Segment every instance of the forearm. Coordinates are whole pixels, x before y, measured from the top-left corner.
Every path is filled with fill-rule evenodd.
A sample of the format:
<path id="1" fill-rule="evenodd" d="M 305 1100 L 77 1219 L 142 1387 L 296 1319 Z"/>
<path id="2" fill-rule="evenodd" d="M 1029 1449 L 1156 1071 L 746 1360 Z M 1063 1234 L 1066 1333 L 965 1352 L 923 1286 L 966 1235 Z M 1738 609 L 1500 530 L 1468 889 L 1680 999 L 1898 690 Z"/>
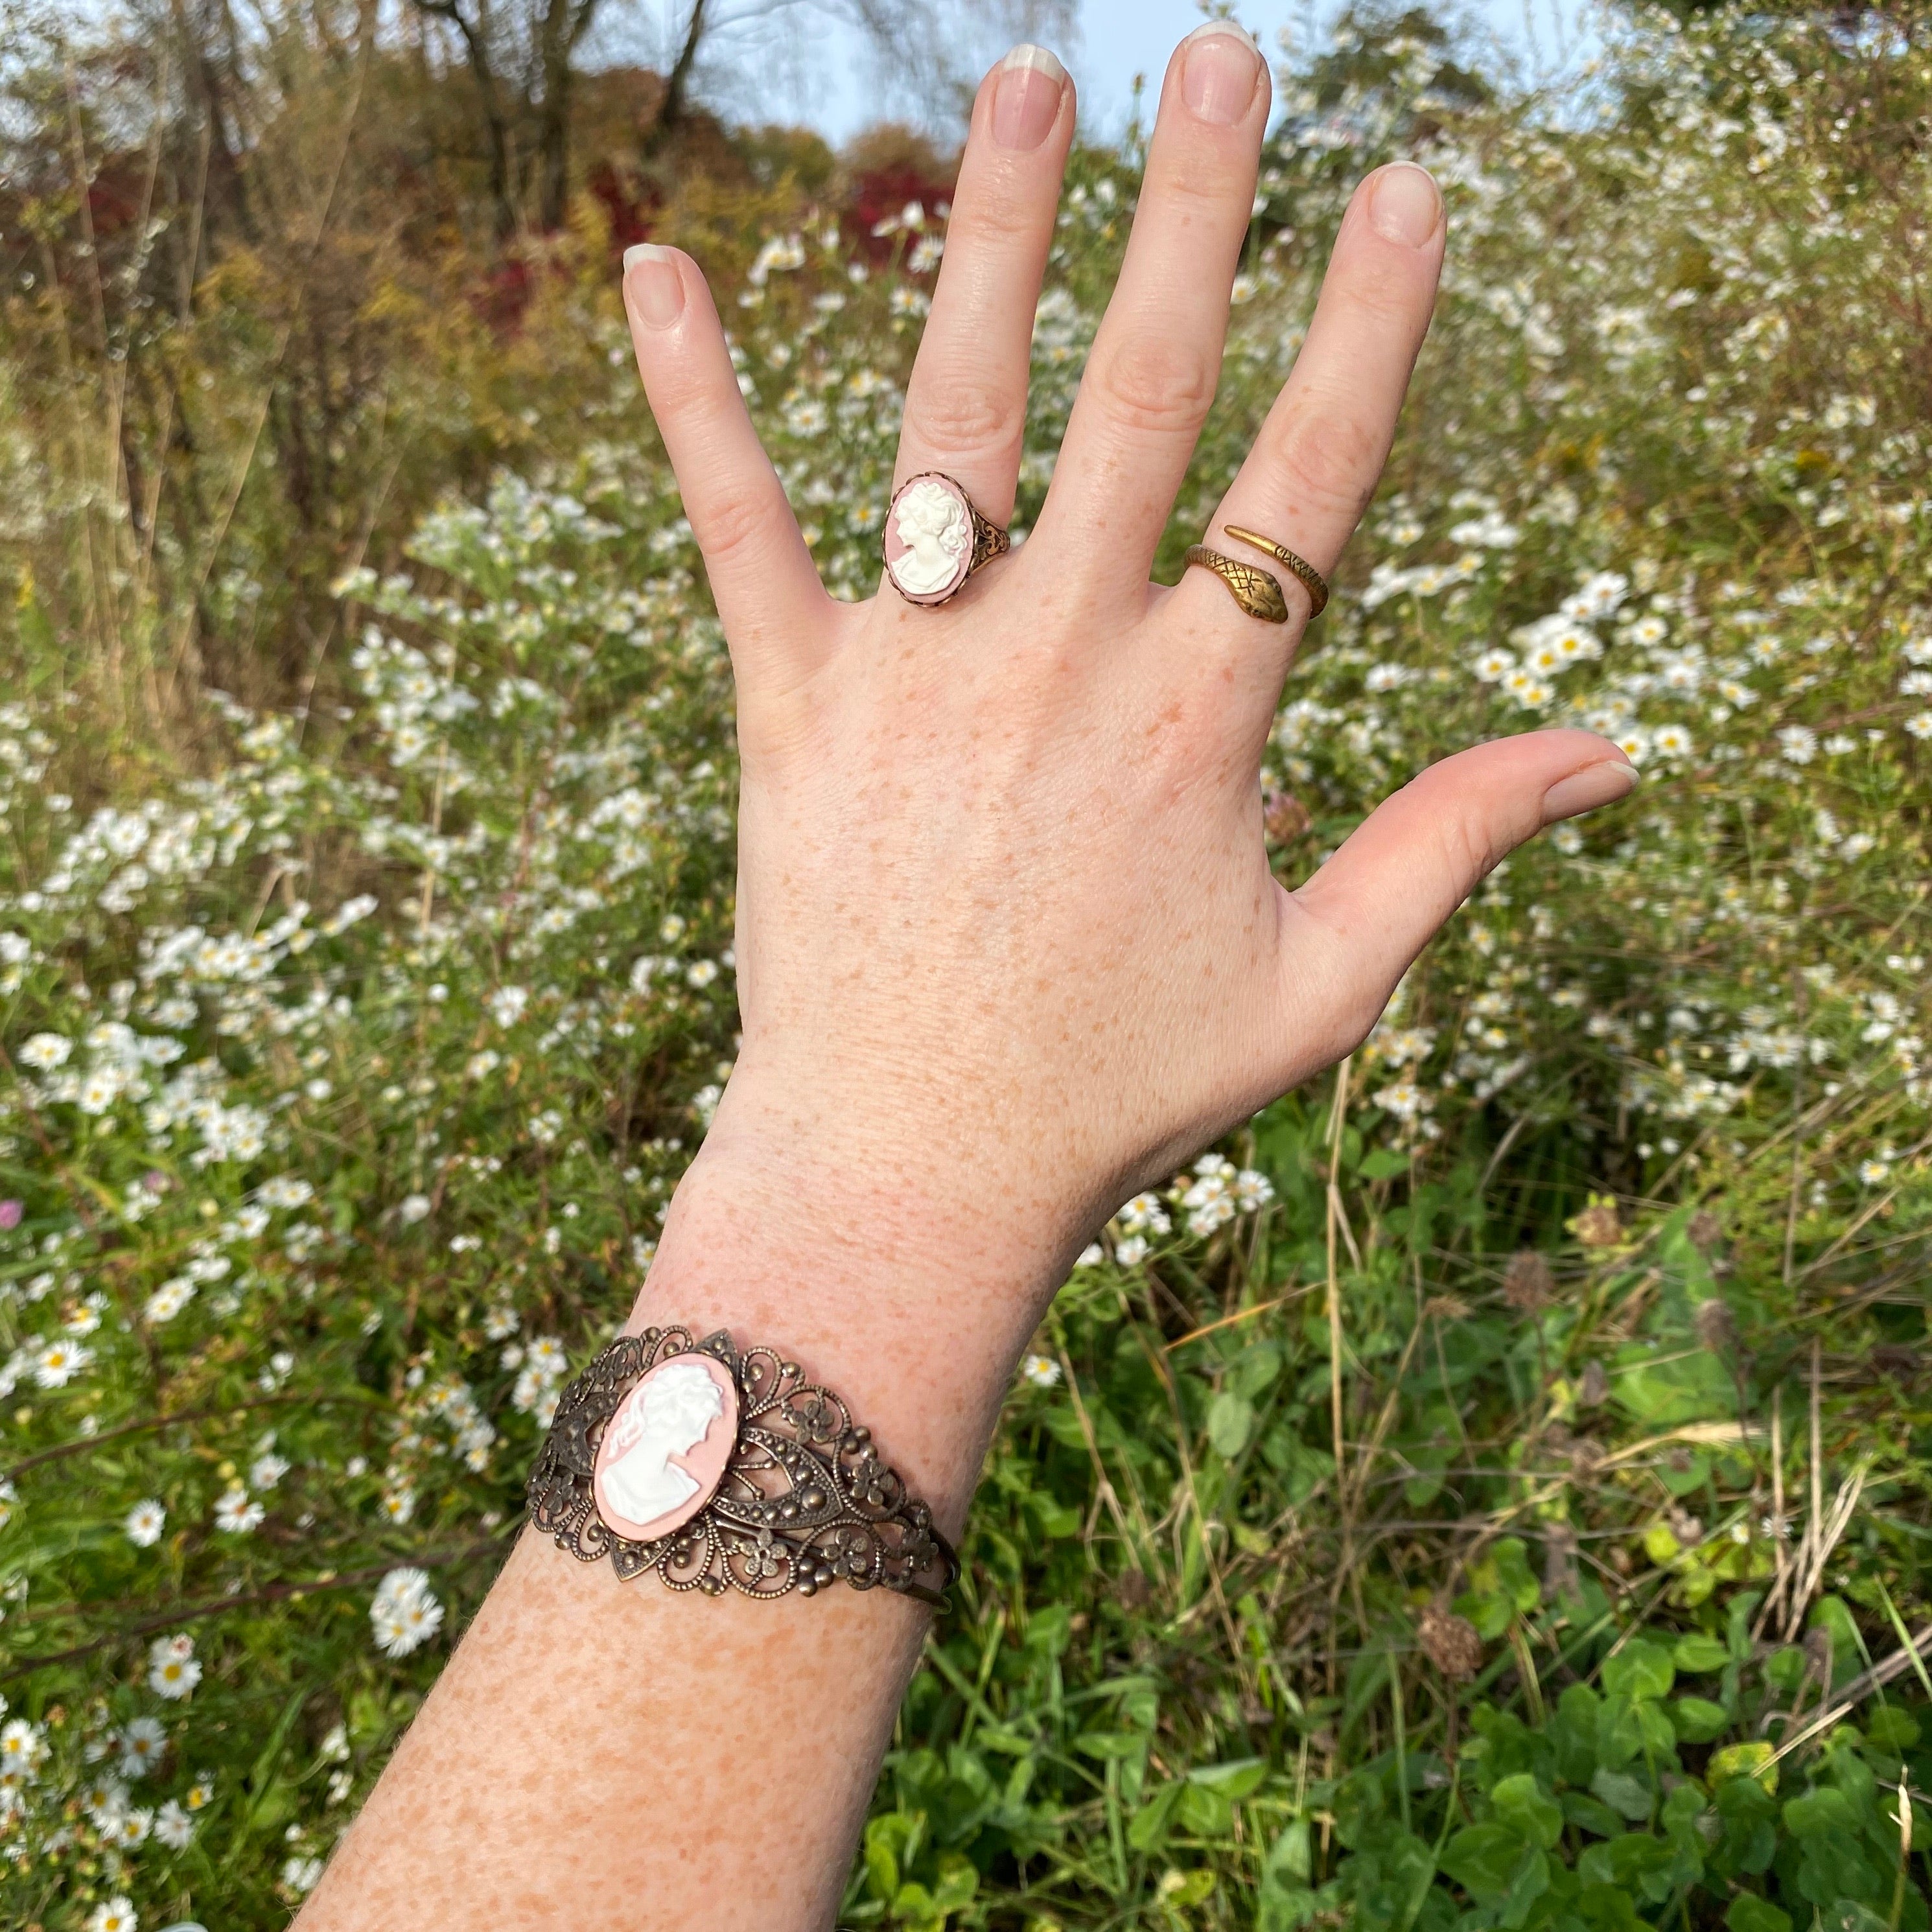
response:
<path id="1" fill-rule="evenodd" d="M 526 1533 L 301 1919 L 304 1932 L 416 1923 L 426 1897 L 452 1928 L 550 1928 L 574 1921 L 572 1886 L 592 1872 L 601 1897 L 650 1902 L 641 1924 L 811 1930 L 831 1924 L 900 1696 L 917 1659 L 931 1612 L 896 1593 L 844 1588 L 766 1602 L 666 1590 L 651 1576 L 622 1583 L 608 1562 L 581 1564 L 535 1532 Z M 841 1396 L 950 1538 L 958 1535 L 1011 1365 L 1063 1240 L 978 1237 L 911 1170 L 809 1159 L 797 1145 L 755 1160 L 748 1144 L 701 1156 L 675 1199 L 652 1271 L 628 1328 L 675 1324 L 774 1346 Z"/>

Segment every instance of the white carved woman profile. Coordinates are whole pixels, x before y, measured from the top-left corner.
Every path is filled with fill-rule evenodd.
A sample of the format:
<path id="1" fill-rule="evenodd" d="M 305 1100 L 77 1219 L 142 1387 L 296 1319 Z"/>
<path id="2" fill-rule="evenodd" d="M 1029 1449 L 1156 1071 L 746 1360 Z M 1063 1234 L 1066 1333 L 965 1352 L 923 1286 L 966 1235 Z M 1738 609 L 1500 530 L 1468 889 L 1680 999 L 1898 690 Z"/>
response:
<path id="1" fill-rule="evenodd" d="M 647 1380 L 611 1424 L 613 1454 L 600 1471 L 602 1484 L 611 1503 L 634 1524 L 649 1524 L 676 1510 L 698 1492 L 699 1483 L 669 1458 L 687 1454 L 704 1438 L 712 1424 L 724 1412 L 722 1393 L 707 1369 L 696 1362 L 671 1362 Z"/>
<path id="2" fill-rule="evenodd" d="M 901 494 L 893 512 L 895 535 L 905 549 L 890 565 L 893 579 L 901 589 L 915 596 L 932 594 L 946 588 L 958 574 L 972 546 L 974 532 L 970 514 L 956 492 L 937 480 L 923 479 L 914 482 Z"/>

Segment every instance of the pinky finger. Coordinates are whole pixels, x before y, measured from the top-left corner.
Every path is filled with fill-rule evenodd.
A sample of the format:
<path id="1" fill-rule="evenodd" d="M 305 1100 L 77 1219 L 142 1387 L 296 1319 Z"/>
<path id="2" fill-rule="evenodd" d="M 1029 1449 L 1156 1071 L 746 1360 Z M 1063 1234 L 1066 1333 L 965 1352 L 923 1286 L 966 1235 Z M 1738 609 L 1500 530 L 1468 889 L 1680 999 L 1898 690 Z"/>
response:
<path id="1" fill-rule="evenodd" d="M 624 300 L 640 373 L 706 566 L 741 686 L 785 688 L 808 676 L 831 650 L 832 608 L 781 484 L 750 421 L 722 326 L 703 274 L 688 256 L 668 247 L 641 244 L 625 253 Z"/>

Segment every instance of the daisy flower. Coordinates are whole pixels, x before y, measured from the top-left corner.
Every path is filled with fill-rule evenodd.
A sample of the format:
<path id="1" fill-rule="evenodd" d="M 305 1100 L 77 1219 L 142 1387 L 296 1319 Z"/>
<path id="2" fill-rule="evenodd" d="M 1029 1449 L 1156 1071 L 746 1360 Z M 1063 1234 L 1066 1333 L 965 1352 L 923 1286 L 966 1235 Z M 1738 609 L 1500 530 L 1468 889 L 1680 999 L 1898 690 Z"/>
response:
<path id="1" fill-rule="evenodd" d="M 164 1847 L 176 1851 L 184 1850 L 192 1840 L 195 1828 L 190 1814 L 178 1802 L 170 1799 L 162 1804 L 154 1816 L 152 1828 L 153 1835 Z"/>
<path id="2" fill-rule="evenodd" d="M 34 1358 L 33 1370 L 35 1382 L 40 1388 L 50 1389 L 64 1387 L 77 1372 L 87 1366 L 93 1359 L 92 1352 L 75 1340 L 57 1340 L 47 1345 Z"/>
<path id="3" fill-rule="evenodd" d="M 195 1656 L 193 1640 L 183 1632 L 157 1639 L 150 1648 L 149 1687 L 157 1695 L 172 1701 L 187 1698 L 201 1680 L 203 1666 Z"/>
<path id="4" fill-rule="evenodd" d="M 167 1742 L 166 1730 L 158 1720 L 148 1716 L 133 1719 L 122 1730 L 120 1738 L 122 1774 L 132 1779 L 148 1775 L 165 1756 Z"/>
<path id="5" fill-rule="evenodd" d="M 166 1510 L 160 1502 L 149 1498 L 136 1504 L 123 1521 L 124 1532 L 137 1547 L 150 1547 L 158 1542 L 162 1534 L 166 1520 Z"/>
<path id="6" fill-rule="evenodd" d="M 430 1589 L 427 1574 L 418 1568 L 400 1568 L 388 1572 L 379 1586 L 370 1606 L 370 1621 L 376 1646 L 386 1656 L 397 1659 L 410 1654 L 433 1638 L 443 1619 L 443 1608 Z"/>
<path id="7" fill-rule="evenodd" d="M 239 1534 L 249 1533 L 264 1520 L 266 1512 L 262 1504 L 254 1500 L 244 1485 L 232 1484 L 216 1504 L 214 1514 L 216 1528 L 225 1532 Z"/>

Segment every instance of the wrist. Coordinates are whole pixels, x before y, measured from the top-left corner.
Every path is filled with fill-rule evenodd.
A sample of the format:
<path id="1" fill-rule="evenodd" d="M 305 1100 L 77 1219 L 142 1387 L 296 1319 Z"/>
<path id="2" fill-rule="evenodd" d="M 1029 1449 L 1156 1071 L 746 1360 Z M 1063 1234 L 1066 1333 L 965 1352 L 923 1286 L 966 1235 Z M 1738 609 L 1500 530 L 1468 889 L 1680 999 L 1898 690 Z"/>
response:
<path id="1" fill-rule="evenodd" d="M 947 1174 L 915 1150 L 899 1158 L 854 1141 L 830 1147 L 812 1136 L 776 1135 L 722 1114 L 674 1196 L 658 1250 L 628 1327 L 683 1325 L 699 1336 L 722 1327 L 739 1342 L 770 1345 L 838 1394 L 873 1433 L 883 1456 L 932 1506 L 948 1535 L 959 1528 L 1013 1365 L 1084 1235 L 1042 1202 L 1035 1216 L 1016 1215 L 1006 1202 L 962 1200 Z"/>

